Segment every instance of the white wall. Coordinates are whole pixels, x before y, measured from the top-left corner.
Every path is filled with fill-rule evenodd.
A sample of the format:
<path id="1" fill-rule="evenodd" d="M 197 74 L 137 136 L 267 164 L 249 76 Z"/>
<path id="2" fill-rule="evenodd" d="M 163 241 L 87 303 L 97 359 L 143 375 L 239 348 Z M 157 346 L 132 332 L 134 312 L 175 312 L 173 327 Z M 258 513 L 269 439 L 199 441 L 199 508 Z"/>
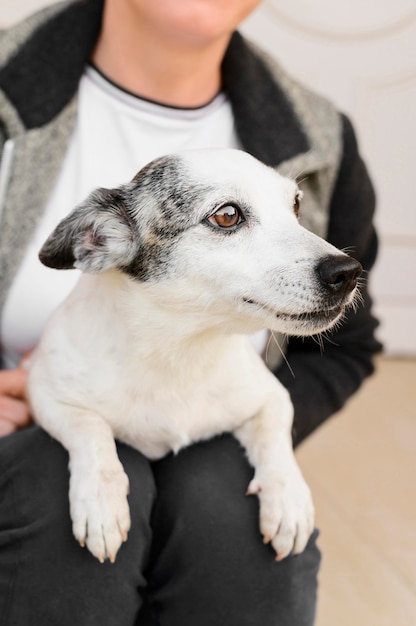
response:
<path id="1" fill-rule="evenodd" d="M 372 289 L 382 323 L 379 334 L 390 354 L 416 355 L 416 215 L 413 182 L 416 154 L 416 10 L 415 0 L 313 0 L 266 0 L 244 26 L 244 31 L 280 60 L 283 65 L 306 84 L 329 97 L 352 118 L 357 131 L 361 148 L 376 186 L 378 197 L 377 223 L 381 241 L 381 251 L 372 282 Z M 1 0 L 0 25 L 7 25 L 41 6 L 52 4 L 55 0 Z"/>

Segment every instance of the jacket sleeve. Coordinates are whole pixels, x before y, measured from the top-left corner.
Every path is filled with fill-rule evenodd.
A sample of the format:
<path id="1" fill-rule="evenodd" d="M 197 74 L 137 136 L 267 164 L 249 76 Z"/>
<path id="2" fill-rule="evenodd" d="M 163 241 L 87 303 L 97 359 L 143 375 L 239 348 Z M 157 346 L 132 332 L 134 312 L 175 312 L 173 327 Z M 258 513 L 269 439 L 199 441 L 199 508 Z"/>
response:
<path id="1" fill-rule="evenodd" d="M 330 416 L 341 408 L 347 400 L 359 387 L 364 379 L 374 372 L 373 356 L 382 349 L 374 334 L 378 324 L 371 312 L 371 299 L 368 292 L 368 273 L 375 261 L 377 250 L 377 238 L 373 224 L 375 194 L 365 166 L 359 154 L 354 131 L 348 119 L 343 116 L 343 155 L 331 202 L 328 241 L 341 249 L 347 249 L 363 265 L 364 271 L 360 289 L 362 300 L 356 311 L 350 309 L 339 328 L 323 338 L 323 350 L 315 338 L 291 338 L 288 345 L 287 358 L 291 369 L 284 363 L 274 372 L 290 392 L 295 411 L 293 431 L 294 445 L 298 444 Z"/>

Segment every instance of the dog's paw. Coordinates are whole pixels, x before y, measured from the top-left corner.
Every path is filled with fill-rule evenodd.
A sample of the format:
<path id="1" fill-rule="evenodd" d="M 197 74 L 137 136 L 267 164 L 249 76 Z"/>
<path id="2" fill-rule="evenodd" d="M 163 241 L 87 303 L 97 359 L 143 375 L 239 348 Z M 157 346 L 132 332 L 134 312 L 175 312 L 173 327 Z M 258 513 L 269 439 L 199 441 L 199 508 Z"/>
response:
<path id="1" fill-rule="evenodd" d="M 101 470 L 77 471 L 77 467 L 71 467 L 70 496 L 70 508 L 73 527 L 73 533 L 81 546 L 87 546 L 90 552 L 102 563 L 107 559 L 114 563 L 118 551 L 122 543 L 127 540 L 127 535 L 130 528 L 130 513 L 127 498 L 129 491 L 129 482 L 121 464 L 118 460 Z"/>
<path id="2" fill-rule="evenodd" d="M 256 473 L 247 490 L 248 495 L 257 494 L 260 502 L 260 530 L 265 543 L 271 543 L 276 553 L 276 559 L 281 560 L 290 554 L 299 554 L 304 550 L 313 531 L 315 514 L 310 490 L 299 469 L 297 468 L 287 474 L 271 474 L 267 473 L 262 476 Z"/>

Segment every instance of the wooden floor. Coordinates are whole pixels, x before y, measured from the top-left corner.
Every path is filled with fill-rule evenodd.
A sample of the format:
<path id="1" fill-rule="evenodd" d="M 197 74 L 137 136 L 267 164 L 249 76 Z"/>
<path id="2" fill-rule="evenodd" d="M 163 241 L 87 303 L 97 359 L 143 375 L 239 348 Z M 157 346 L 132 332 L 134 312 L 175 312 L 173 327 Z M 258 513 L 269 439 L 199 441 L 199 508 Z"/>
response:
<path id="1" fill-rule="evenodd" d="M 317 513 L 317 524 L 321 531 L 319 543 L 323 553 L 317 626 L 416 626 L 416 360 L 396 360 L 384 358 L 379 361 L 378 372 L 350 402 L 344 410 L 322 427 L 298 449 L 297 457 L 313 492 Z"/>

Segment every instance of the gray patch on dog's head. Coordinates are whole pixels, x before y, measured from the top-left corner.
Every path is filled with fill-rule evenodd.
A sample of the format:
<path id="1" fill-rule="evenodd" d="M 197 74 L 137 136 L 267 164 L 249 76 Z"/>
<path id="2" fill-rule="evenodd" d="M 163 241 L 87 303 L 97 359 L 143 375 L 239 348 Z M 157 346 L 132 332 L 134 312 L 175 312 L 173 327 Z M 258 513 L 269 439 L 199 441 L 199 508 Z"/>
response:
<path id="1" fill-rule="evenodd" d="M 59 224 L 43 246 L 39 256 L 45 265 L 59 269 L 79 268 L 84 271 L 96 273 L 113 268 L 123 271 L 135 279 L 144 280 L 164 274 L 167 270 L 170 254 L 181 233 L 199 222 L 194 209 L 208 191 L 194 180 L 183 161 L 178 156 L 166 156 L 158 159 L 145 166 L 130 182 L 115 189 L 97 189 Z"/>
<path id="2" fill-rule="evenodd" d="M 128 186 L 128 204 L 138 226 L 137 234 L 140 240 L 136 255 L 132 262 L 123 267 L 124 271 L 134 278 L 142 280 L 162 275 L 167 271 L 170 256 L 178 240 L 185 231 L 199 223 L 200 216 L 197 209 L 209 190 L 195 180 L 185 163 L 177 156 L 166 156 L 153 161 L 139 172 Z"/>

